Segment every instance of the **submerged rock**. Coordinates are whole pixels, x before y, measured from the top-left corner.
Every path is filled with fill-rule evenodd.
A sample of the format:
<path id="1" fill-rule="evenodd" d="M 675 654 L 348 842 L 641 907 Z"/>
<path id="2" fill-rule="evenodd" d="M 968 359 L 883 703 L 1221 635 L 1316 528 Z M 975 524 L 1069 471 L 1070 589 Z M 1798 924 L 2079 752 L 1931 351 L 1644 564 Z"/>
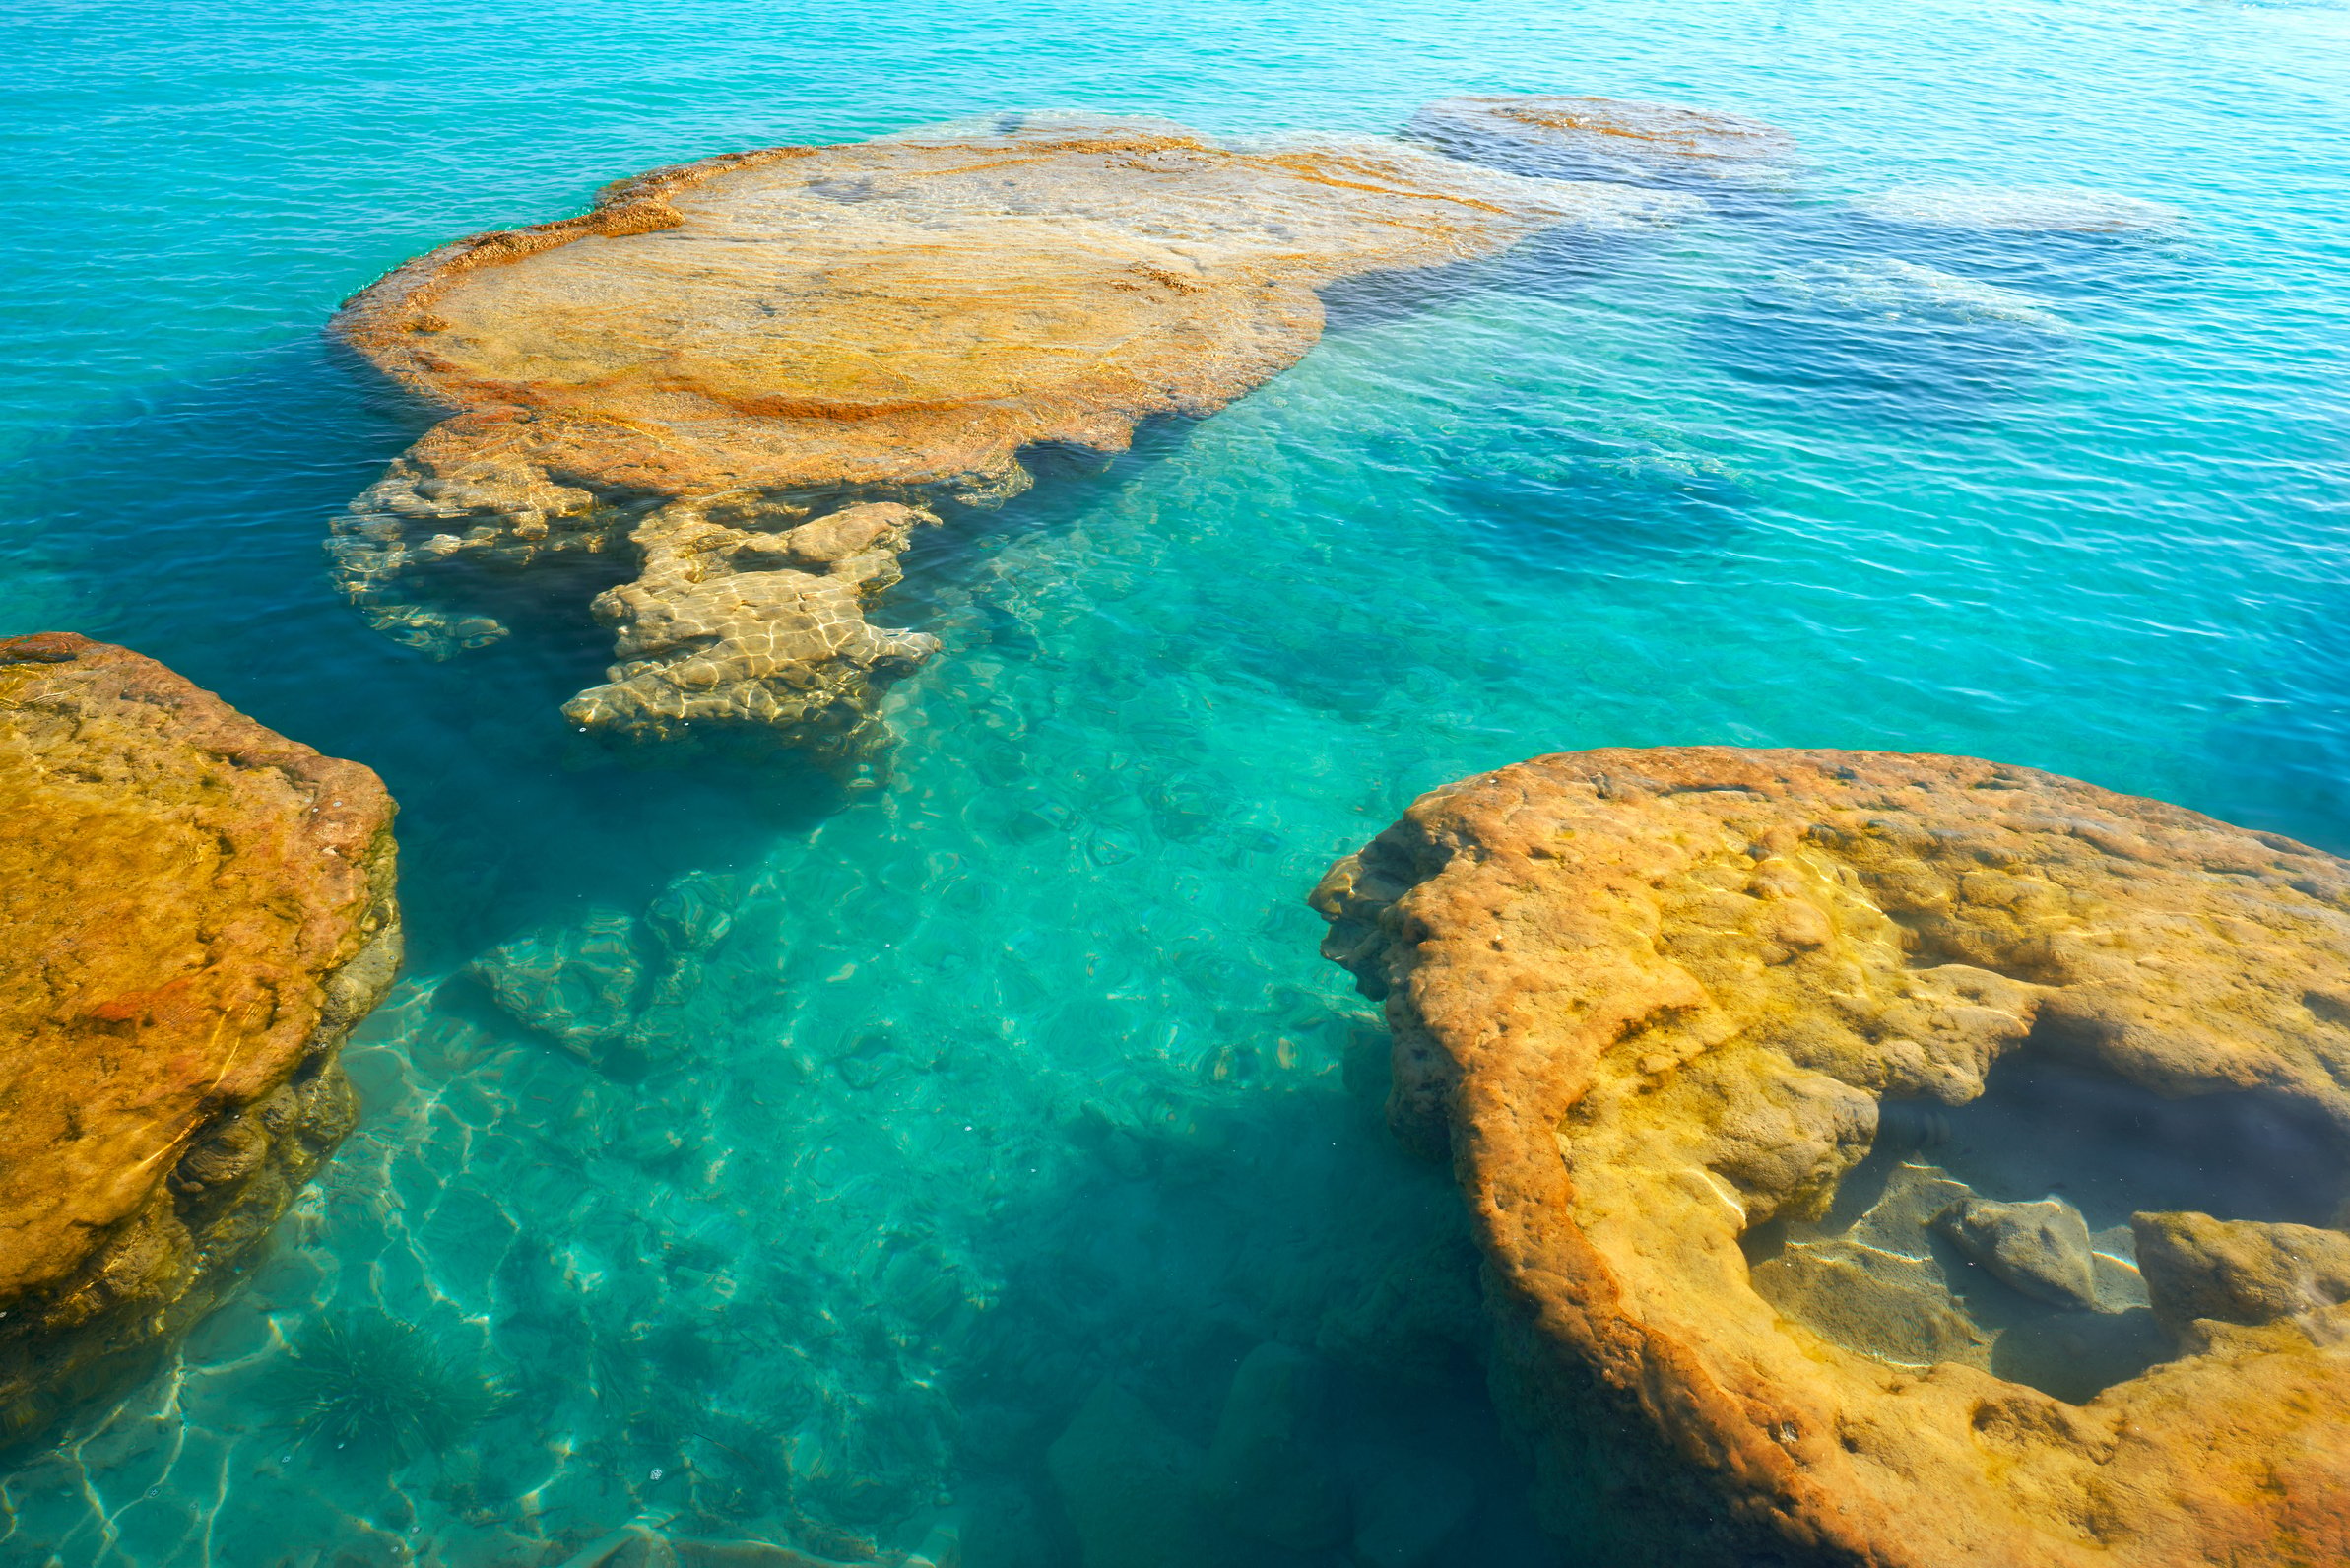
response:
<path id="1" fill-rule="evenodd" d="M 2009 1379 L 1927 1260 L 1852 1233 L 1749 1263 L 1748 1247 L 1830 1219 L 1889 1102 L 1966 1106 L 2001 1057 L 2033 1052 L 2203 1113 L 2229 1139 L 2261 1122 L 2219 1112 L 2255 1095 L 2323 1144 L 2295 1201 L 2324 1215 L 2350 1174 L 2350 865 L 2292 841 L 2028 770 L 1949 757 L 1691 749 L 1552 755 L 1432 792 L 1317 888 L 1330 953 L 1386 1002 L 1396 1043 L 1390 1121 L 1419 1147 L 1451 1151 L 1486 1250 L 1498 1393 L 1537 1441 L 1545 1517 L 1602 1554 L 1729 1564 L 1785 1557 L 1885 1565 L 2281 1563 L 2350 1556 L 2350 1383 L 2347 1238 L 2333 1228 L 2140 1214 L 2136 1233 L 2156 1313 L 2183 1327 L 2179 1354 L 2071 1403 Z M 1870 1209 L 1941 1213 L 1954 1186 L 1919 1167 Z M 2221 1174 L 2252 1149 L 2179 1145 L 2152 1154 Z M 2071 1264 L 2034 1256 L 2029 1267 L 2076 1291 Z M 1920 1117 L 1905 1114 L 1892 1156 L 1918 1152 Z M 1996 1257 L 2000 1217 L 2034 1206 L 2007 1204 L 1980 1215 Z M 2052 1251 L 2072 1255 L 2072 1225 L 2050 1220 Z M 2057 1324 L 2126 1321 L 2038 1306 Z M 1938 1339 L 1914 1327 L 1923 1306 L 1946 1315 Z M 2127 1140 L 2126 1118 L 2082 1134 Z"/>
<path id="2" fill-rule="evenodd" d="M 1138 1397 L 1113 1382 L 1099 1384 L 1047 1454 L 1048 1469 L 1079 1546 L 1084 1568 L 1204 1568 L 1215 1560 L 1199 1507 L 1198 1486 L 1203 1456 L 1197 1446 L 1166 1428 Z"/>
<path id="3" fill-rule="evenodd" d="M 638 998 L 645 979 L 645 965 L 637 949 L 634 919 L 622 911 L 599 910 L 576 925 L 539 929 L 491 949 L 469 964 L 469 972 L 485 985 L 497 1005 L 514 1019 L 554 1039 L 570 1053 L 593 1064 L 626 1039 L 637 1016 Z"/>
<path id="4" fill-rule="evenodd" d="M 1849 262 L 1815 261 L 1771 273 L 1751 294 L 1758 303 L 1778 308 L 1830 313 L 1875 321 L 1932 327 L 1999 325 L 2055 336 L 2070 336 L 2073 328 L 2041 298 L 1900 258 L 1880 257 Z"/>
<path id="5" fill-rule="evenodd" d="M 1204 1465 L 1202 1496 L 1229 1528 L 1245 1537 L 1301 1552 L 1325 1551 L 1346 1540 L 1350 1533 L 1348 1500 L 1343 1484 L 1323 1453 L 1328 1440 L 1321 1429 L 1322 1370 L 1313 1358 L 1285 1345 L 1267 1342 L 1248 1354 L 1237 1370 Z"/>
<path id="6" fill-rule="evenodd" d="M 1532 174 L 1644 184 L 1721 184 L 1769 178 L 1795 156 L 1794 138 L 1766 123 L 1741 116 L 1677 106 L 1587 97 L 1530 95 L 1447 98 L 1423 107 L 1409 122 L 1404 133 L 1458 157 Z"/>
<path id="7" fill-rule="evenodd" d="M 748 1539 L 703 1539 L 664 1535 L 641 1525 L 632 1525 L 597 1540 L 564 1561 L 560 1568 L 848 1568 L 844 1563 L 769 1542 Z M 954 1568 L 959 1560 L 954 1534 L 948 1529 L 934 1532 L 913 1553 L 892 1553 L 887 1560 L 891 1568 Z"/>
<path id="8" fill-rule="evenodd" d="M 0 1443 L 29 1436 L 142 1367 L 144 1353 L 190 1325 L 228 1291 L 249 1253 L 353 1125 L 358 1110 L 336 1050 L 388 988 L 400 957 L 390 799 L 371 770 L 283 739 L 153 661 L 119 648 L 57 633 L 0 640 Z"/>
<path id="9" fill-rule="evenodd" d="M 2255 1326 L 2313 1314 L 2313 1326 L 2327 1321 L 2321 1316 L 2350 1298 L 2350 1237 L 2337 1230 L 2292 1224 L 2223 1221 L 2197 1212 L 2134 1214 L 2135 1250 L 2156 1317 L 2176 1336 L 2197 1338 L 2197 1321 Z"/>
<path id="10" fill-rule="evenodd" d="M 2004 1204 L 1972 1197 L 1952 1206 L 1937 1218 L 1938 1227 L 2000 1280 L 2023 1293 L 2058 1306 L 2094 1309 L 2098 1305 L 2089 1226 L 2079 1210 L 2058 1199 Z"/>
<path id="11" fill-rule="evenodd" d="M 2175 229 L 2184 223 L 2184 215 L 2172 206 L 2111 193 L 2069 189 L 2004 189 L 1956 186 L 1920 186 L 1893 189 L 1855 204 L 1871 217 L 1905 225 L 2016 233 L 2141 234 Z"/>
<path id="12" fill-rule="evenodd" d="M 666 737 L 698 720 L 766 725 L 802 740 L 852 749 L 867 738 L 879 688 L 936 649 L 929 635 L 873 627 L 863 617 L 926 513 L 898 503 L 935 496 L 985 504 L 1026 487 L 1019 449 L 1046 442 L 1120 451 L 1140 419 L 1210 413 L 1300 358 L 1322 329 L 1318 287 L 1360 273 L 1430 267 L 1490 254 L 1560 225 L 1629 228 L 1689 211 L 1686 198 L 1502 174 L 1388 141 L 1243 149 L 1152 123 L 1045 118 L 1001 129 L 728 155 L 620 182 L 581 218 L 455 242 L 403 267 L 349 302 L 336 328 L 382 369 L 449 411 L 337 524 L 333 553 L 342 584 L 387 633 L 441 653 L 495 637 L 496 621 L 415 602 L 406 578 L 465 561 L 526 567 L 555 555 L 621 551 L 639 573 L 596 602 L 620 637 L 609 684 L 579 694 L 566 711 L 587 727 Z"/>

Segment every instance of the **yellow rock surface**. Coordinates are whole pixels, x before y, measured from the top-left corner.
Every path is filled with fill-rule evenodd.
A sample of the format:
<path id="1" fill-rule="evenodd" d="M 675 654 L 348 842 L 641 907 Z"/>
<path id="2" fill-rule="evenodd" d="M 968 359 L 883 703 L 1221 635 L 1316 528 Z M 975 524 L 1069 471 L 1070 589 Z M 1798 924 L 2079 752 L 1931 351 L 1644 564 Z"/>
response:
<path id="1" fill-rule="evenodd" d="M 1963 1325 L 1913 1320 L 1910 1336 L 1955 1358 L 1905 1368 L 1867 1341 L 1900 1319 L 1901 1273 L 1854 1247 L 1819 1257 L 1782 1308 L 1758 1291 L 1740 1241 L 1759 1225 L 1817 1220 L 1896 1101 L 1965 1107 L 2003 1055 L 2042 1052 L 2180 1102 L 2252 1090 L 2321 1129 L 2335 1155 L 2308 1175 L 2313 1191 L 2339 1189 L 2350 1093 L 2350 865 L 2289 840 L 2025 769 L 1945 756 L 1689 749 L 1551 755 L 1433 792 L 1316 889 L 1331 953 L 1386 1001 L 1396 1042 L 1391 1118 L 1407 1140 L 1450 1151 L 1483 1234 L 1506 1396 L 1538 1435 L 1551 1522 L 1587 1534 L 1614 1530 L 1621 1560 L 1641 1560 L 1640 1523 L 1673 1522 L 1681 1562 L 1797 1559 L 1906 1567 L 2336 1563 L 2350 1558 L 2350 1325 L 2336 1230 L 2141 1214 L 2167 1250 L 2147 1274 L 2158 1316 L 2220 1300 L 2235 1322 L 2184 1321 L 2172 1357 L 2073 1405 L 1972 1364 Z M 1578 1476 L 1610 1487 L 1600 1509 L 1577 1500 Z"/>
<path id="2" fill-rule="evenodd" d="M 780 532 L 844 502 L 1002 498 L 1029 483 L 1016 453 L 1039 442 L 1120 451 L 1138 421 L 1159 414 L 1207 415 L 1295 361 L 1321 333 L 1320 286 L 1369 271 L 1430 267 L 1490 254 L 1562 223 L 1625 228 L 1692 210 L 1685 197 L 1503 174 L 1389 141 L 1242 149 L 1154 122 L 1067 120 L 819 148 L 788 147 L 712 159 L 614 185 L 585 218 L 453 243 L 400 269 L 350 302 L 337 324 L 348 343 L 449 412 L 337 526 L 342 581 L 384 630 L 436 651 L 495 638 L 498 622 L 414 603 L 397 584 L 416 569 L 460 556 L 518 565 L 557 552 L 629 548 L 654 562 L 680 527 Z M 757 632 L 629 655 L 637 612 L 625 592 L 604 608 L 620 628 L 623 665 L 569 711 L 583 725 L 667 735 L 695 718 L 750 719 L 801 735 L 854 734 L 877 686 L 936 647 L 925 635 L 843 625 L 838 596 L 763 592 Z M 849 606 L 888 576 L 868 570 Z M 765 659 L 735 656 L 747 639 Z"/>
<path id="3" fill-rule="evenodd" d="M 334 1050 L 389 984 L 399 956 L 389 798 L 372 771 L 283 739 L 154 662 L 126 650 L 56 633 L 0 640 L 0 1442 L 33 1432 L 212 1303 L 248 1250 L 349 1129 L 356 1111 Z"/>

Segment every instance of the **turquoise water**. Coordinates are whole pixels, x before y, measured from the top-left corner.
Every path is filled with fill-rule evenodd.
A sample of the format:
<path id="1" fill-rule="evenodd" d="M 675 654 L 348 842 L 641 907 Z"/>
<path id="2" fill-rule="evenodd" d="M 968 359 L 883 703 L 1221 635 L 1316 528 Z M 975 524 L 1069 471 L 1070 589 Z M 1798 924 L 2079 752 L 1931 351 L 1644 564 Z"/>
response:
<path id="1" fill-rule="evenodd" d="M 1330 1381 L 1311 1438 L 1355 1506 L 1354 1552 L 1263 1562 L 1509 1564 L 1585 1559 L 1538 1535 L 1474 1363 L 1473 1273 L 1443 1177 L 1390 1150 L 1375 1115 L 1378 1018 L 1316 954 L 1311 881 L 1431 784 L 1548 749 L 1710 741 L 1945 750 L 2045 766 L 2350 850 L 2350 9 L 2207 3 L 1332 5 L 228 4 L 103 8 L 19 2 L 0 25 L 12 71 L 0 334 L 0 632 L 65 627 L 140 647 L 296 738 L 376 766 L 400 798 L 411 971 L 347 1054 L 368 1116 L 239 1297 L 131 1401 L 0 1482 L 0 1563 L 552 1564 L 620 1525 L 886 1554 L 949 1526 L 974 1566 L 1077 1563 L 1046 1450 L 1099 1381 L 1123 1383 L 1180 1442 L 1207 1444 L 1237 1364 L 1268 1340 L 1313 1351 Z M 324 524 L 422 425 L 317 335 L 340 297 L 451 234 L 563 215 L 616 175 L 734 147 L 857 137 L 1005 107 L 1157 112 L 1213 132 L 1393 128 L 1427 98 L 1467 91 L 1580 91 L 1730 108 L 1790 129 L 1807 163 L 1785 195 L 1640 241 L 1334 299 L 1334 332 L 1300 366 L 1209 422 L 1156 426 L 1116 462 L 1045 461 L 1036 490 L 927 541 L 881 619 L 938 633 L 947 651 L 891 696 L 892 765 L 849 786 L 790 763 L 622 756 L 569 733 L 555 711 L 609 656 L 578 581 L 517 580 L 504 643 L 441 665 L 371 635 L 326 583 Z M 451 1376 L 496 1380 L 504 1404 L 438 1457 L 303 1442 L 287 1424 L 285 1346 L 379 1313 L 417 1324 Z M 593 935 L 628 980 L 642 1072 L 601 1074 L 499 1012 L 467 966 L 508 943 L 576 949 Z M 1865 199 L 1914 186 L 2078 187 L 2171 204 L 2184 221 L 2140 237 L 2015 235 L 1886 222 Z M 1904 265 L 2008 291 L 1952 296 Z"/>

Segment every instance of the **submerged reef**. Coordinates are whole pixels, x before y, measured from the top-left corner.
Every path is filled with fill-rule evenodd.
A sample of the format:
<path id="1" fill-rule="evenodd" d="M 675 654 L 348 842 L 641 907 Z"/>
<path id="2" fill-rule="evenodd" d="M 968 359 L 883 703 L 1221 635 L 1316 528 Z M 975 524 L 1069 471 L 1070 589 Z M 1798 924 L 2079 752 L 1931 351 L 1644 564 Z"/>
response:
<path id="1" fill-rule="evenodd" d="M 1687 197 L 1505 174 L 1393 141 L 1363 140 L 1241 148 L 1155 122 L 1007 117 L 991 128 L 726 155 L 612 185 L 586 217 L 455 242 L 405 266 L 351 300 L 335 324 L 343 340 L 447 412 L 334 526 L 338 578 L 380 629 L 436 653 L 496 638 L 500 622 L 421 601 L 423 574 L 584 553 L 624 552 L 638 575 L 595 601 L 619 641 L 608 684 L 581 692 L 564 710 L 581 727 L 661 738 L 710 720 L 767 726 L 806 744 L 853 751 L 871 737 L 880 688 L 936 650 L 929 635 L 869 625 L 863 613 L 937 501 L 988 505 L 1029 485 L 1018 452 L 1043 442 L 1117 452 L 1149 416 L 1208 414 L 1300 359 L 1324 324 L 1317 288 L 1353 275 L 1469 261 L 1563 225 L 1627 229 L 1694 211 Z"/>
<path id="2" fill-rule="evenodd" d="M 388 989 L 400 956 L 390 799 L 372 771 L 283 739 L 148 658 L 68 633 L 0 639 L 0 1036 L 10 1043 L 0 1070 L 0 1442 L 33 1437 L 79 1401 L 101 1395 L 147 1364 L 143 1355 L 195 1321 L 229 1289 L 246 1257 L 354 1124 L 357 1108 L 336 1049 Z"/>
<path id="3" fill-rule="evenodd" d="M 2310 1563 L 2350 1557 L 2349 1238 L 2340 1230 L 2350 1157 L 2350 865 L 2287 839 L 2030 770 L 1954 757 L 1700 748 L 1553 754 L 1435 791 L 1324 880 L 1313 900 L 1332 925 L 1324 949 L 1385 1003 L 1395 1039 L 1391 1124 L 1410 1143 L 1451 1154 L 1484 1246 L 1498 1396 L 1535 1443 L 1546 1525 L 1613 1561 L 1646 1561 L 1668 1538 L 1674 1563 L 2032 1564 Z"/>
<path id="4" fill-rule="evenodd" d="M 1408 123 L 1405 134 L 1457 157 L 1530 174 L 1572 179 L 1595 179 L 1641 185 L 1694 185 L 1703 188 L 1773 180 L 1795 154 L 1794 139 L 1775 127 L 1746 117 L 1670 105 L 1585 97 L 1537 95 L 1447 98 L 1425 106 Z"/>

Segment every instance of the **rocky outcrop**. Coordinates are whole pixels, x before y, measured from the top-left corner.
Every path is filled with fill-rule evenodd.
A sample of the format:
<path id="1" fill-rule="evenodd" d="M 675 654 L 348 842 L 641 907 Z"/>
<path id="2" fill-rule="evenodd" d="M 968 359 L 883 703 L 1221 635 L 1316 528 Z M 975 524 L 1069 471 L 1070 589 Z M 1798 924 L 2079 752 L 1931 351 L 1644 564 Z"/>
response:
<path id="1" fill-rule="evenodd" d="M 1553 177 L 1715 189 L 1769 180 L 1795 156 L 1791 136 L 1763 122 L 1740 116 L 1668 105 L 1587 97 L 1529 95 L 1451 98 L 1426 105 L 1409 122 L 1404 133 L 1454 156 L 1525 173 Z"/>
<path id="2" fill-rule="evenodd" d="M 868 625 L 863 615 L 925 514 L 901 504 L 933 497 L 984 503 L 1026 487 L 1019 451 L 1044 442 L 1118 451 L 1145 417 L 1208 414 L 1299 359 L 1321 332 L 1320 286 L 1369 271 L 1431 267 L 1489 254 L 1558 226 L 1635 227 L 1688 210 L 1680 197 L 1501 174 L 1388 141 L 1241 149 L 1153 122 L 1012 119 L 994 129 L 728 155 L 616 184 L 584 218 L 459 241 L 405 266 L 349 302 L 336 330 L 381 368 L 448 412 L 337 524 L 333 554 L 345 588 L 386 632 L 438 652 L 494 639 L 500 623 L 418 599 L 427 571 L 449 578 L 463 563 L 529 566 L 555 555 L 614 551 L 641 563 L 640 576 L 597 601 L 619 633 L 619 665 L 566 710 L 582 726 L 661 736 L 711 719 L 772 726 L 798 739 L 848 746 L 865 734 L 877 689 L 933 651 L 931 637 Z"/>
<path id="3" fill-rule="evenodd" d="M 2350 865 L 2289 840 L 2025 769 L 1945 756 L 1690 749 L 1551 755 L 1433 792 L 1317 888 L 1328 951 L 1385 1001 L 1395 1039 L 1392 1122 L 1413 1143 L 1450 1151 L 1486 1250 L 1500 1396 L 1534 1438 L 1549 1520 L 1609 1561 L 2097 1565 L 2317 1563 L 2350 1557 L 2350 1322 L 2344 1235 L 2323 1220 L 2350 1178 Z M 2176 1337 L 2134 1374 L 2070 1400 L 2001 1374 L 2001 1357 L 1969 1348 L 2044 1326 L 2131 1320 L 2106 1271 L 2134 1279 L 2127 1226 L 2100 1234 L 2094 1311 L 2070 1312 L 1988 1278 L 1945 1289 L 1965 1255 L 1861 1242 L 1872 1222 L 1917 1239 L 1973 1195 L 2008 1206 L 1953 1218 L 1982 1248 L 2081 1290 L 2071 1222 L 2035 1208 L 2044 1193 L 1971 1190 L 1938 1168 L 1934 1120 L 1969 1116 L 1994 1064 L 2091 1077 L 2186 1125 L 2289 1127 L 2311 1142 L 2283 1196 L 2319 1222 L 2156 1210 L 2133 1220 L 2145 1293 Z M 2087 1161 L 2214 1181 L 2268 1154 L 2239 1131 L 2203 1148 L 2122 1118 L 2073 1129 Z M 1842 1227 L 1852 1242 L 1781 1289 L 1773 1238 Z"/>
<path id="4" fill-rule="evenodd" d="M 228 1290 L 246 1256 L 354 1123 L 357 1108 L 335 1051 L 388 987 L 400 956 L 390 801 L 373 772 L 281 738 L 145 657 L 66 633 L 0 639 L 0 1440 L 27 1437 L 142 1365 L 142 1354 L 197 1318 Z"/>

